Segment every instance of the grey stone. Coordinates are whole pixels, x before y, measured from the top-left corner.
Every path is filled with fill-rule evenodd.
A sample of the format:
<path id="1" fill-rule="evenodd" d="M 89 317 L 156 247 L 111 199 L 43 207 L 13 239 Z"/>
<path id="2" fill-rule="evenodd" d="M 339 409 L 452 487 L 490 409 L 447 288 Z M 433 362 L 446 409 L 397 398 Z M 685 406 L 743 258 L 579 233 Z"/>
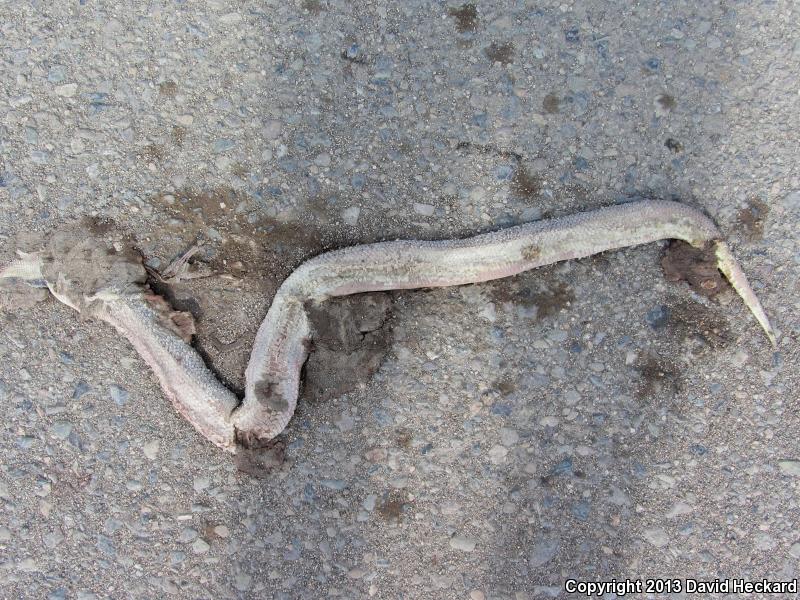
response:
<path id="1" fill-rule="evenodd" d="M 560 546 L 560 541 L 554 537 L 543 537 L 536 540 L 531 550 L 528 562 L 532 568 L 540 567 L 550 562 L 558 553 Z"/>
<path id="2" fill-rule="evenodd" d="M 363 508 L 368 511 L 373 511 L 376 505 L 377 496 L 374 494 L 369 494 L 362 503 Z"/>
<path id="3" fill-rule="evenodd" d="M 124 388 L 116 384 L 111 384 L 109 387 L 109 392 L 113 401 L 119 406 L 125 405 L 127 401 L 129 396 L 129 392 Z"/>
<path id="4" fill-rule="evenodd" d="M 668 544 L 670 540 L 670 537 L 664 528 L 656 527 L 647 529 L 643 533 L 644 539 L 653 546 L 660 548 Z"/>
<path id="5" fill-rule="evenodd" d="M 358 222 L 361 210 L 359 207 L 352 206 L 342 211 L 342 220 L 347 224 L 351 226 L 355 226 Z"/>
<path id="6" fill-rule="evenodd" d="M 63 96 L 69 98 L 73 97 L 77 92 L 78 88 L 77 84 L 73 83 L 70 83 L 57 86 L 55 90 L 59 96 Z"/>
<path id="7" fill-rule="evenodd" d="M 72 424 L 68 422 L 59 421 L 54 423 L 51 428 L 51 431 L 58 439 L 65 440 L 67 439 L 72 431 Z"/>
<path id="8" fill-rule="evenodd" d="M 86 381 L 79 381 L 76 385 L 73 392 L 73 398 L 78 399 L 90 391 L 91 391 L 91 388 Z"/>
<path id="9" fill-rule="evenodd" d="M 455 535 L 451 537 L 449 543 L 451 548 L 465 552 L 471 552 L 476 548 L 477 541 L 472 538 L 467 537 L 460 535 Z"/>
<path id="10" fill-rule="evenodd" d="M 433 216 L 435 210 L 435 206 L 429 204 L 415 203 L 413 206 L 414 212 L 420 215 L 427 217 Z"/>
<path id="11" fill-rule="evenodd" d="M 265 124 L 262 130 L 263 136 L 266 140 L 275 140 L 280 137 L 282 129 L 282 124 L 279 120 L 271 119 L 265 122 Z"/>
<path id="12" fill-rule="evenodd" d="M 344 490 L 347 486 L 347 482 L 343 480 L 335 479 L 323 479 L 319 481 L 321 485 L 327 488 L 338 491 Z"/>
<path id="13" fill-rule="evenodd" d="M 220 139 L 215 142 L 213 146 L 213 153 L 221 153 L 226 152 L 232 149 L 236 146 L 236 141 L 229 139 Z"/>
<path id="14" fill-rule="evenodd" d="M 247 591 L 251 588 L 252 582 L 252 577 L 246 573 L 240 572 L 234 576 L 234 586 L 237 590 L 242 592 Z"/>
<path id="15" fill-rule="evenodd" d="M 800 190 L 796 190 L 791 192 L 784 196 L 783 203 L 788 209 L 792 210 L 796 209 L 800 209 Z"/>
<path id="16" fill-rule="evenodd" d="M 777 463 L 781 471 L 786 474 L 798 477 L 800 477 L 800 460 L 786 460 L 782 460 Z"/>
<path id="17" fill-rule="evenodd" d="M 192 542 L 197 539 L 199 534 L 197 530 L 189 527 L 185 527 L 181 532 L 177 540 L 181 543 L 187 543 Z"/>

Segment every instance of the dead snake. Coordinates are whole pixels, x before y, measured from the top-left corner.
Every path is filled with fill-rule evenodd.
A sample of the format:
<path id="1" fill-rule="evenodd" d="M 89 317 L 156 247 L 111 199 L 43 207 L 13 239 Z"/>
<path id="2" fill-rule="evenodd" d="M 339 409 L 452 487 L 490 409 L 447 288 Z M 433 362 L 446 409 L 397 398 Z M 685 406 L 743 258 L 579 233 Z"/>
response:
<path id="1" fill-rule="evenodd" d="M 720 269 L 744 301 L 774 345 L 775 337 L 763 308 L 714 223 L 696 209 L 671 201 L 641 201 L 525 224 L 464 239 L 437 241 L 397 241 L 360 245 L 323 253 L 301 264 L 280 286 L 258 331 L 246 371 L 245 397 L 242 402 L 211 373 L 195 350 L 164 317 L 164 310 L 142 284 L 141 273 L 127 261 L 110 261 L 109 276 L 82 282 L 80 274 L 65 272 L 56 251 L 25 254 L 0 271 L 0 280 L 19 280 L 32 285 L 45 285 L 56 298 L 88 316 L 106 321 L 127 338 L 156 375 L 166 395 L 181 414 L 209 441 L 233 453 L 240 447 L 255 447 L 275 437 L 286 427 L 296 408 L 302 367 L 307 357 L 311 331 L 305 307 L 310 302 L 321 302 L 329 298 L 372 291 L 453 286 L 503 278 L 555 262 L 589 256 L 603 251 L 666 239 L 680 239 L 696 247 L 712 246 Z M 84 262 L 109 260 L 89 244 L 78 245 L 77 251 Z"/>

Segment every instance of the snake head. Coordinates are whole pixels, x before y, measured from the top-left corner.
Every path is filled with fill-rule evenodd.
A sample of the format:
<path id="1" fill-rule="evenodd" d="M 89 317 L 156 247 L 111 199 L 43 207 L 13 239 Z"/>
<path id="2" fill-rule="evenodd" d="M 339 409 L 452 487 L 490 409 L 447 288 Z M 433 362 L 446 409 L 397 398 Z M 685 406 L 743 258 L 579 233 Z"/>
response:
<path id="1" fill-rule="evenodd" d="M 130 293 L 140 293 L 147 276 L 140 255 L 127 243 L 113 243 L 87 234 L 83 230 L 70 228 L 58 232 L 51 237 L 43 254 L 42 263 L 42 274 L 52 293 L 62 302 L 80 312 L 92 312 L 93 307 L 99 306 Z"/>

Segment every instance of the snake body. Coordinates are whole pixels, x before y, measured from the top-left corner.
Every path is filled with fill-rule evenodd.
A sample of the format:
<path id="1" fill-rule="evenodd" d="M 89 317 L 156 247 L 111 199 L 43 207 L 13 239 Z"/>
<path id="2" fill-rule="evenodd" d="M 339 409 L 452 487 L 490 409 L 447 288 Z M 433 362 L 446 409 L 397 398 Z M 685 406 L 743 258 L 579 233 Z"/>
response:
<path id="1" fill-rule="evenodd" d="M 742 298 L 772 342 L 775 338 L 762 306 L 713 222 L 699 211 L 679 203 L 667 201 L 641 201 L 521 225 L 463 239 L 436 241 L 395 241 L 361 245 L 323 253 L 301 264 L 280 286 L 257 334 L 246 372 L 245 399 L 241 402 L 209 371 L 196 351 L 165 323 L 163 311 L 156 308 L 139 281 L 124 286 L 103 284 L 96 290 L 76 289 L 69 274 L 60 270 L 58 258 L 51 255 L 26 255 L 0 272 L 0 277 L 44 282 L 56 298 L 82 312 L 107 322 L 128 339 L 155 373 L 164 391 L 178 411 L 205 437 L 224 450 L 258 446 L 277 436 L 287 425 L 296 409 L 301 369 L 307 357 L 311 331 L 306 306 L 334 297 L 373 291 L 453 286 L 508 277 L 547 264 L 664 239 L 679 239 L 699 248 L 712 244 L 719 268 Z"/>

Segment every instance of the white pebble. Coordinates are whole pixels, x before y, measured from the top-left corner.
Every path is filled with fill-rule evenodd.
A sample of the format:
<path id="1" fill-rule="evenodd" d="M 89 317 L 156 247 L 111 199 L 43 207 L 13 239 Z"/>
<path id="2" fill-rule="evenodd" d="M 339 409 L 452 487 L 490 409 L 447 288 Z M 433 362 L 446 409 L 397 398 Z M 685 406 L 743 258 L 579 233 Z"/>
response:
<path id="1" fill-rule="evenodd" d="M 146 457 L 150 460 L 156 460 L 160 447 L 160 441 L 157 439 L 146 442 L 143 447 L 143 452 Z"/>
<path id="2" fill-rule="evenodd" d="M 475 548 L 477 543 L 474 539 L 458 535 L 455 535 L 450 540 L 450 545 L 453 549 L 460 550 L 466 552 L 472 552 Z"/>
<path id="3" fill-rule="evenodd" d="M 57 86 L 55 90 L 58 95 L 65 97 L 72 97 L 76 94 L 78 87 L 76 83 L 71 83 Z"/>
<path id="4" fill-rule="evenodd" d="M 351 226 L 355 226 L 358 221 L 361 209 L 359 207 L 353 206 L 346 209 L 342 211 L 342 218 L 345 223 Z"/>
<path id="5" fill-rule="evenodd" d="M 414 203 L 413 208 L 416 213 L 425 216 L 429 217 L 434 214 L 435 208 L 433 205 L 420 203 Z"/>

